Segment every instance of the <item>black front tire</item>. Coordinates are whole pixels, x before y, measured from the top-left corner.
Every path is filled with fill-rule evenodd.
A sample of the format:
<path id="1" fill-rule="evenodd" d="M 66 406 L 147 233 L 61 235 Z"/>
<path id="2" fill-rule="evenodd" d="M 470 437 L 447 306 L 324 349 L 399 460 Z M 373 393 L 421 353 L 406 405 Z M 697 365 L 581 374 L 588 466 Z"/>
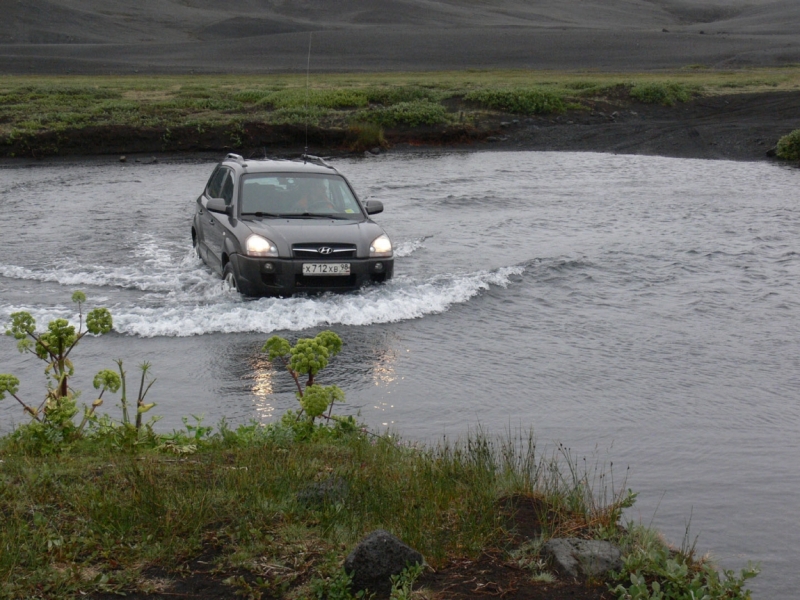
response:
<path id="1" fill-rule="evenodd" d="M 230 290 L 239 292 L 241 293 L 236 274 L 232 264 L 230 262 L 225 265 L 222 276 L 223 286 Z"/>

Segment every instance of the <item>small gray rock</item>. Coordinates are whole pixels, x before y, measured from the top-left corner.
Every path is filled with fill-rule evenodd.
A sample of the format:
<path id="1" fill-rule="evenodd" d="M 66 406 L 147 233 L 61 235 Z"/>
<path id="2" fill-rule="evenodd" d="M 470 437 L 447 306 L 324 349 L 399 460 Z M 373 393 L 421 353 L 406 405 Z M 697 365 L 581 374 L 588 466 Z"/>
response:
<path id="1" fill-rule="evenodd" d="M 542 553 L 545 558 L 551 561 L 555 568 L 559 571 L 574 578 L 600 576 L 611 570 L 620 570 L 622 567 L 621 552 L 619 548 L 609 542 L 598 540 L 585 540 L 574 538 L 555 538 L 548 541 L 543 548 Z"/>
<path id="2" fill-rule="evenodd" d="M 366 536 L 345 559 L 344 568 L 346 572 L 352 575 L 352 587 L 353 591 L 367 590 L 376 594 L 378 598 L 389 598 L 391 591 L 391 576 L 400 574 L 408 565 L 423 564 L 424 560 L 421 554 L 408 546 L 385 530 L 376 530 Z"/>

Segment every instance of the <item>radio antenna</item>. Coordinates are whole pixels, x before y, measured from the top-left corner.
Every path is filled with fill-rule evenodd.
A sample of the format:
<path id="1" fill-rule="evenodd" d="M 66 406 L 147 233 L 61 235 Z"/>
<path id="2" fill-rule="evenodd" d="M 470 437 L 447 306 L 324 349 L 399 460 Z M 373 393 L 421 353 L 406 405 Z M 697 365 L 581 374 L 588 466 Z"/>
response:
<path id="1" fill-rule="evenodd" d="M 312 43 L 312 32 L 309 32 L 309 41 L 307 61 L 307 79 L 306 83 L 305 114 L 305 138 L 304 163 L 306 162 L 306 158 L 308 154 L 308 132 L 309 110 L 309 90 L 310 68 L 310 62 Z"/>

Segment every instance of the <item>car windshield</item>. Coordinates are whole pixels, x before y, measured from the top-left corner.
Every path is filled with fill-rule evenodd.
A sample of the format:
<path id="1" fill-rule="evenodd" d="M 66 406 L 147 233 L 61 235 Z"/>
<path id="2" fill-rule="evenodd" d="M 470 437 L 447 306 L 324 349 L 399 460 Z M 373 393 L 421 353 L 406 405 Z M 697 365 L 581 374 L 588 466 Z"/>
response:
<path id="1" fill-rule="evenodd" d="M 268 217 L 302 216 L 306 217 L 321 216 L 358 220 L 364 218 L 361 210 L 348 185 L 342 177 L 334 175 L 302 173 L 281 174 L 276 172 L 266 174 L 247 174 L 243 176 L 240 194 L 240 214 Z"/>

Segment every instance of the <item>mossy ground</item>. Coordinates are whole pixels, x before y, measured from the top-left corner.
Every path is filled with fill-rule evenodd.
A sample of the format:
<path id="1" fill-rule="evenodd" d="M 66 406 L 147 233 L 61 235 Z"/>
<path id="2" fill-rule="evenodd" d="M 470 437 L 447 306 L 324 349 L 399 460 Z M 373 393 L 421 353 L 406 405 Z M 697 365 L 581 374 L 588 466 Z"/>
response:
<path id="1" fill-rule="evenodd" d="M 522 71 L 478 71 L 415 73 L 314 75 L 307 89 L 305 75 L 235 76 L 10 76 L 0 81 L 0 155 L 7 156 L 116 152 L 155 151 L 203 150 L 236 147 L 260 140 L 275 144 L 299 141 L 309 126 L 315 143 L 346 148 L 365 126 L 394 129 L 433 129 L 442 141 L 468 139 L 496 114 L 514 114 L 522 116 L 558 114 L 568 110 L 587 110 L 593 102 L 613 99 L 675 106 L 694 97 L 734 93 L 800 90 L 800 68 L 716 71 L 697 66 L 680 71 L 640 74 L 566 73 Z"/>

